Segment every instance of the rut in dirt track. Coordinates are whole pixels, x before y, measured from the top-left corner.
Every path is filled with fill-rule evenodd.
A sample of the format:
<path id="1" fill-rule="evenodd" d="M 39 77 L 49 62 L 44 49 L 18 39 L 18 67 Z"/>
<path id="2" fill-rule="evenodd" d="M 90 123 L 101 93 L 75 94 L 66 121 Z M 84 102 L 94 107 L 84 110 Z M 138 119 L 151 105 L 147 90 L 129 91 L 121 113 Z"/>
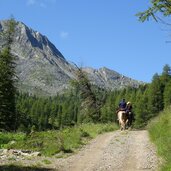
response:
<path id="1" fill-rule="evenodd" d="M 60 171 L 145 171 L 143 170 L 150 171 L 157 171 L 158 167 L 159 159 L 157 158 L 155 149 L 153 145 L 149 139 L 148 132 L 145 130 L 141 131 L 117 131 L 109 133 L 104 134 L 99 136 L 93 140 L 87 145 L 78 153 L 65 159 L 60 159 L 56 161 L 56 169 Z"/>

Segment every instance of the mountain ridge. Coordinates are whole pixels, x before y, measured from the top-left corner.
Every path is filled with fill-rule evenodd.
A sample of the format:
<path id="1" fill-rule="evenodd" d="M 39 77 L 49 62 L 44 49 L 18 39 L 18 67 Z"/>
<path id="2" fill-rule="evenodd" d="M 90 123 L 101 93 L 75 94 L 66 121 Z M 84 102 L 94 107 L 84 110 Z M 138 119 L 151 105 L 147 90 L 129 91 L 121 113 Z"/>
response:
<path id="1" fill-rule="evenodd" d="M 17 60 L 17 65 L 16 72 L 19 78 L 18 88 L 23 92 L 28 92 L 33 94 L 50 95 L 54 95 L 65 90 L 69 88 L 69 83 L 71 79 L 76 79 L 76 68 L 73 64 L 69 63 L 58 49 L 49 41 L 47 37 L 27 26 L 24 23 L 17 21 L 15 31 L 14 38 L 14 42 L 12 45 L 12 53 L 16 56 Z M 127 86 L 138 87 L 142 82 L 132 79 L 122 75 L 117 72 L 110 69 L 104 67 L 97 69 L 86 67 L 82 69 L 87 73 L 91 83 L 109 90 L 119 89 Z M 0 22 L 0 31 L 4 31 L 6 29 L 5 24 L 6 20 Z M 0 48 L 4 44 L 2 39 L 0 42 Z"/>

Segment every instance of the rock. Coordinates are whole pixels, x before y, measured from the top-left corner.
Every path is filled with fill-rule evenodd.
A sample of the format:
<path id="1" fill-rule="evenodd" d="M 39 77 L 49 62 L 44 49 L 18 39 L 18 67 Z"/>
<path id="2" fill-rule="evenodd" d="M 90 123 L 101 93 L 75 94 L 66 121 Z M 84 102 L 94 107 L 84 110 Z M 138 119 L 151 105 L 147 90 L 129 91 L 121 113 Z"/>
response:
<path id="1" fill-rule="evenodd" d="M 0 149 L 0 155 L 3 155 L 4 150 L 2 149 Z"/>
<path id="2" fill-rule="evenodd" d="M 41 156 L 41 153 L 39 152 L 33 152 L 29 150 L 21 150 L 9 149 L 11 150 L 5 149 L 1 149 L 0 152 L 0 156 L 7 157 L 12 157 L 17 156 L 17 158 L 21 156 L 22 157 L 23 155 L 23 157 L 27 156 L 28 157 L 32 157 Z"/>
<path id="3" fill-rule="evenodd" d="M 41 153 L 39 152 L 34 152 L 29 155 L 33 157 L 41 156 Z"/>
<path id="4" fill-rule="evenodd" d="M 3 154 L 2 152 L 3 155 L 7 155 L 9 150 L 7 149 L 3 149 Z"/>

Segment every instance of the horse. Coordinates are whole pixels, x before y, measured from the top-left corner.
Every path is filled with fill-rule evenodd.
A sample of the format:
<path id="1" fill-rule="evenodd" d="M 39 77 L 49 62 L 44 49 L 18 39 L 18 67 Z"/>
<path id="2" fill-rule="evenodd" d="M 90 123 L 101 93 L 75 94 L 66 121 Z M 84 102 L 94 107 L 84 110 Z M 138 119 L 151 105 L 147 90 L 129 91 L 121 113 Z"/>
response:
<path id="1" fill-rule="evenodd" d="M 133 113 L 130 111 L 128 113 L 128 124 L 127 122 L 128 127 L 131 127 L 132 126 L 132 122 L 135 120 L 134 117 Z"/>
<path id="2" fill-rule="evenodd" d="M 128 117 L 126 112 L 124 111 L 119 111 L 118 113 L 118 117 L 120 128 L 121 130 L 125 130 L 126 128 L 126 126 L 128 122 Z"/>

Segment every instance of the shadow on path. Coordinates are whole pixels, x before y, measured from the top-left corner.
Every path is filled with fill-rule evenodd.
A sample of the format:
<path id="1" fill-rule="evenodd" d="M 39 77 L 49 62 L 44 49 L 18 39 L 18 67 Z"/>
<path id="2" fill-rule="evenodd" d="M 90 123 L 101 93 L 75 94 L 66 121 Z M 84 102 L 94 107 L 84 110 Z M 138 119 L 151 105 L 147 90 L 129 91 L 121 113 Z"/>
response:
<path id="1" fill-rule="evenodd" d="M 18 166 L 10 165 L 2 165 L 4 166 L 0 166 L 0 171 L 56 171 L 54 169 L 44 168 L 29 167 Z"/>

